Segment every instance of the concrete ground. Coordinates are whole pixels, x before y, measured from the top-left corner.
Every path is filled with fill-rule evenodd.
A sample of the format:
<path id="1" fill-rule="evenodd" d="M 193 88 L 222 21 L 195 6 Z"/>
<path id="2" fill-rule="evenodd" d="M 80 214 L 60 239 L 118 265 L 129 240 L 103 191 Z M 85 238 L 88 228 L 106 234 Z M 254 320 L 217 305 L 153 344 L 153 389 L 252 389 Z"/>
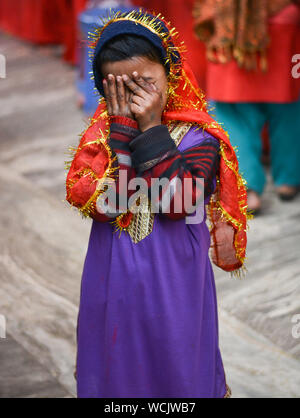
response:
<path id="1" fill-rule="evenodd" d="M 81 275 L 91 222 L 82 219 L 64 203 L 64 162 L 68 146 L 78 143 L 78 135 L 85 127 L 85 117 L 76 105 L 77 99 L 74 85 L 75 71 L 60 60 L 55 48 L 36 48 L 0 33 L 0 52 L 7 58 L 7 79 L 0 79 L 0 321 L 6 320 L 6 338 L 0 339 L 0 397 L 68 397 L 76 395 L 73 374 L 75 359 L 75 334 Z M 300 198 L 289 204 L 278 202 L 270 182 L 264 200 L 264 214 L 250 223 L 248 258 L 248 274 L 244 280 L 234 279 L 216 268 L 220 324 L 220 343 L 228 381 L 235 397 L 300 397 L 300 340 L 292 336 L 293 316 L 300 313 Z"/>

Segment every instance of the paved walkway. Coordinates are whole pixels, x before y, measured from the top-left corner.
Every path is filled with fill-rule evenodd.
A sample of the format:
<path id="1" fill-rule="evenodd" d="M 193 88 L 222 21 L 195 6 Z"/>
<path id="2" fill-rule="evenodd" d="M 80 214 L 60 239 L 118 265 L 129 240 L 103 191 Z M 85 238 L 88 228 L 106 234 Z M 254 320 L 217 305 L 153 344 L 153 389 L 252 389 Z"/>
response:
<path id="1" fill-rule="evenodd" d="M 0 312 L 7 319 L 7 339 L 0 339 L 0 397 L 66 397 L 75 395 L 73 372 L 75 357 L 75 332 L 80 286 L 80 278 L 89 235 L 90 221 L 83 220 L 64 203 L 64 162 L 68 146 L 77 142 L 77 136 L 84 128 L 84 116 L 75 104 L 77 100 L 74 85 L 75 71 L 59 60 L 52 48 L 35 48 L 0 34 L 0 52 L 7 57 L 7 78 L 0 81 Z M 220 320 L 220 342 L 228 380 L 235 397 L 300 397 L 300 340 L 292 337 L 292 317 L 300 312 L 300 199 L 287 205 L 276 200 L 270 183 L 265 199 L 265 215 L 252 221 L 249 234 L 248 275 L 244 280 L 232 279 L 220 270 L 216 270 Z"/>

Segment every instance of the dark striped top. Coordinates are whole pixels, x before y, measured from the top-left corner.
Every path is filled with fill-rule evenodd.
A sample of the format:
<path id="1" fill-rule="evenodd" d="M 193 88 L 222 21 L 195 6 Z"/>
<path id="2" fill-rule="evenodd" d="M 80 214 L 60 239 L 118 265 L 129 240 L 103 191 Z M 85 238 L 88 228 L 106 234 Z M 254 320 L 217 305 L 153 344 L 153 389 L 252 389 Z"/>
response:
<path id="1" fill-rule="evenodd" d="M 187 202 L 197 206 L 198 202 L 207 197 L 213 192 L 214 184 L 213 180 L 217 172 L 219 164 L 219 141 L 211 136 L 194 146 L 182 152 L 178 150 L 165 125 L 156 126 L 142 133 L 138 129 L 137 123 L 131 119 L 125 117 L 113 116 L 111 120 L 110 133 L 108 143 L 117 159 L 118 170 L 115 182 L 112 189 L 116 194 L 116 201 L 113 207 L 107 205 L 109 199 L 103 200 L 106 204 L 106 209 L 102 211 L 99 203 L 97 207 L 98 211 L 92 217 L 101 222 L 111 221 L 121 213 L 126 212 L 128 200 L 136 191 L 136 189 L 130 190 L 129 183 L 131 179 L 144 179 L 148 196 L 152 203 L 152 208 L 155 213 L 160 213 L 174 220 L 183 218 L 192 212 Z M 94 153 L 90 153 L 87 146 L 77 152 L 86 154 L 79 156 L 79 160 L 89 168 L 93 166 L 92 158 L 97 158 Z M 80 207 L 79 200 L 81 196 L 76 197 L 76 187 L 73 188 L 72 201 L 75 206 Z M 87 178 L 78 181 L 89 181 Z M 91 187 L 91 197 L 93 192 L 93 187 Z M 95 181 L 91 176 L 91 182 Z M 187 195 L 188 199 L 184 202 Z"/>

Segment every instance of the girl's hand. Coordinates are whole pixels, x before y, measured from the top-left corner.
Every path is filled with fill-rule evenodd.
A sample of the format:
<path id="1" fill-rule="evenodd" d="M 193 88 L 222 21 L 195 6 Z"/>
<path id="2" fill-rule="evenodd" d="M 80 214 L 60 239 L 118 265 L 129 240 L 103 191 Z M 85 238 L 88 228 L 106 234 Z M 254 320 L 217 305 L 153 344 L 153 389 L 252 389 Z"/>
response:
<path id="1" fill-rule="evenodd" d="M 129 118 L 134 119 L 134 116 L 130 108 L 130 97 L 131 95 L 129 90 L 125 88 L 125 86 L 122 77 L 120 76 L 115 77 L 114 75 L 110 74 L 108 76 L 108 80 L 104 79 L 103 81 L 103 85 L 107 107 L 108 114 L 111 116 L 124 116 Z"/>
<path id="2" fill-rule="evenodd" d="M 158 91 L 158 90 L 154 84 L 146 82 L 137 72 L 133 72 L 133 79 L 131 79 L 126 75 L 122 76 L 124 82 L 129 90 L 133 93 L 131 101 L 130 109 L 138 123 L 141 131 L 145 131 L 155 126 L 161 125 L 162 114 L 164 107 L 162 93 Z"/>

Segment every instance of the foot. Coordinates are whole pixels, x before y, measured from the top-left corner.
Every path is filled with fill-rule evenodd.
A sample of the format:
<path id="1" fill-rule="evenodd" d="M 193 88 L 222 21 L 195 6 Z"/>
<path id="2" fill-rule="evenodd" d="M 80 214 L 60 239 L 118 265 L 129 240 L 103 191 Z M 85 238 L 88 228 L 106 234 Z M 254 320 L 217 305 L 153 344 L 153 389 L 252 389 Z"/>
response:
<path id="1" fill-rule="evenodd" d="M 248 212 L 250 212 L 256 215 L 260 212 L 261 208 L 262 205 L 260 196 L 256 192 L 252 190 L 248 190 L 247 194 L 248 200 Z"/>
<path id="2" fill-rule="evenodd" d="M 283 185 L 276 188 L 276 191 L 279 197 L 282 201 L 289 201 L 293 200 L 296 196 L 299 190 L 300 189 L 294 186 Z"/>

